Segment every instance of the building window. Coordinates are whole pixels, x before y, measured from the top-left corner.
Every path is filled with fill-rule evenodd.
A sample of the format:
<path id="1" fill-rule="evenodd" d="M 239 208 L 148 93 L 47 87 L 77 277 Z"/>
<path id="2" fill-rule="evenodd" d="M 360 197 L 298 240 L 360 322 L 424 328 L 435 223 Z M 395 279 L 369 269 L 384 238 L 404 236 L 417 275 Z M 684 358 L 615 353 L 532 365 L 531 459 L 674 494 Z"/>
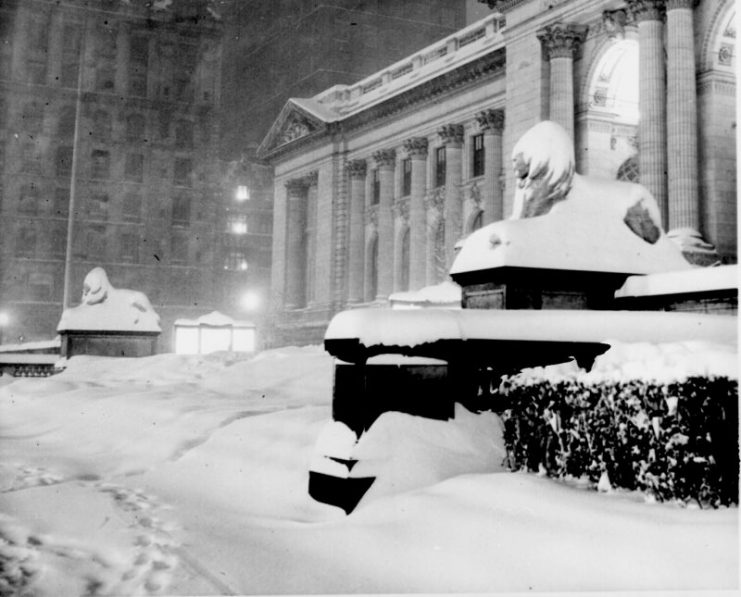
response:
<path id="1" fill-rule="evenodd" d="M 225 270 L 234 271 L 246 271 L 248 268 L 248 262 L 244 251 L 240 250 L 232 250 L 226 253 L 224 268 Z"/>
<path id="2" fill-rule="evenodd" d="M 141 216 L 141 199 L 140 195 L 133 193 L 129 193 L 125 195 L 123 203 L 122 216 L 125 221 L 139 221 Z"/>
<path id="3" fill-rule="evenodd" d="M 16 238 L 16 246 L 15 255 L 18 257 L 32 257 L 35 255 L 36 245 L 36 233 L 34 229 L 30 227 L 22 227 L 20 230 Z"/>
<path id="4" fill-rule="evenodd" d="M 101 91 L 113 91 L 115 87 L 115 68 L 111 65 L 104 64 L 97 69 L 96 76 L 96 90 Z"/>
<path id="5" fill-rule="evenodd" d="M 164 110 L 159 112 L 158 124 L 158 128 L 159 136 L 161 140 L 166 140 L 169 138 L 170 134 L 171 114 L 167 111 Z"/>
<path id="6" fill-rule="evenodd" d="M 143 182 L 143 155 L 139 154 L 127 154 L 125 164 L 125 169 L 124 176 L 127 181 L 138 182 Z"/>
<path id="7" fill-rule="evenodd" d="M 22 186 L 19 197 L 18 212 L 24 215 L 35 215 L 38 213 L 39 195 L 39 191 L 35 184 L 32 183 L 27 185 Z"/>
<path id="8" fill-rule="evenodd" d="M 66 230 L 62 228 L 58 228 L 53 231 L 52 235 L 51 248 L 51 255 L 58 258 L 66 255 Z"/>
<path id="9" fill-rule="evenodd" d="M 143 36 L 133 36 L 130 41 L 129 60 L 129 92 L 131 95 L 145 97 L 147 93 L 148 46 L 149 44 L 148 38 Z"/>
<path id="10" fill-rule="evenodd" d="M 108 208 L 109 198 L 107 194 L 103 193 L 93 193 L 88 199 L 88 207 L 87 211 L 89 218 L 97 220 L 106 220 L 108 216 Z"/>
<path id="11" fill-rule="evenodd" d="M 110 175 L 110 152 L 103 150 L 93 150 L 91 154 L 92 167 L 91 172 L 91 177 L 95 179 L 108 179 Z"/>
<path id="12" fill-rule="evenodd" d="M 70 194 L 69 188 L 60 187 L 55 189 L 53 212 L 52 216 L 61 217 L 66 217 L 68 213 Z"/>
<path id="13" fill-rule="evenodd" d="M 122 233 L 120 241 L 120 256 L 122 261 L 138 262 L 139 258 L 139 237 L 137 233 Z"/>
<path id="14" fill-rule="evenodd" d="M 371 204 L 374 205 L 378 204 L 380 201 L 380 182 L 378 169 L 373 169 L 371 172 L 371 181 L 372 189 Z"/>
<path id="15" fill-rule="evenodd" d="M 483 176 L 485 172 L 485 159 L 484 138 L 483 134 L 473 135 L 472 142 L 472 176 L 474 177 Z"/>
<path id="16" fill-rule="evenodd" d="M 411 194 L 412 168 L 411 158 L 407 158 L 402 161 L 402 196 L 407 196 Z"/>
<path id="17" fill-rule="evenodd" d="M 435 186 L 440 187 L 445 185 L 446 175 L 446 149 L 443 145 L 435 150 Z"/>
<path id="18" fill-rule="evenodd" d="M 178 121 L 175 126 L 175 146 L 178 148 L 190 148 L 193 144 L 193 124 L 188 121 Z"/>
<path id="19" fill-rule="evenodd" d="M 61 110 L 57 127 L 57 136 L 64 138 L 72 138 L 75 130 L 76 111 L 74 106 L 65 106 Z"/>
<path id="20" fill-rule="evenodd" d="M 143 141 L 145 138 L 145 134 L 146 122 L 144 116 L 137 114 L 132 114 L 126 118 L 126 141 L 132 142 Z"/>
<path id="21" fill-rule="evenodd" d="M 172 224 L 179 226 L 188 226 L 190 221 L 191 202 L 189 197 L 186 195 L 178 195 L 173 198 L 172 219 Z"/>
<path id="22" fill-rule="evenodd" d="M 27 81 L 29 84 L 40 85 L 46 84 L 47 64 L 45 60 L 38 60 L 30 58 L 26 64 Z"/>
<path id="23" fill-rule="evenodd" d="M 71 175 L 73 151 L 73 148 L 69 146 L 62 146 L 57 148 L 55 156 L 55 169 L 57 177 L 68 177 Z"/>
<path id="24" fill-rule="evenodd" d="M 235 197 L 237 201 L 245 201 L 250 199 L 250 195 L 249 188 L 245 185 L 238 185 L 236 192 Z"/>
<path id="25" fill-rule="evenodd" d="M 227 232 L 232 234 L 241 235 L 246 234 L 248 231 L 247 215 L 239 213 L 232 213 L 228 215 L 227 224 Z"/>
<path id="26" fill-rule="evenodd" d="M 42 273 L 30 273 L 28 276 L 28 293 L 32 301 L 52 301 L 53 289 L 53 275 Z"/>
<path id="27" fill-rule="evenodd" d="M 176 158 L 174 165 L 174 184 L 185 186 L 190 186 L 191 182 L 192 166 L 192 161 L 187 158 Z"/>
<path id="28" fill-rule="evenodd" d="M 112 126 L 111 116 L 106 110 L 97 110 L 93 116 L 93 122 L 92 133 L 95 138 L 106 140 L 110 139 Z"/>
<path id="29" fill-rule="evenodd" d="M 64 87 L 76 87 L 78 82 L 78 70 L 81 36 L 81 27 L 77 24 L 69 23 L 64 25 L 63 32 L 62 62 L 61 77 L 61 85 Z"/>
<path id="30" fill-rule="evenodd" d="M 171 242 L 171 260 L 175 263 L 186 263 L 188 260 L 188 238 L 187 233 L 175 232 L 172 237 Z"/>
<path id="31" fill-rule="evenodd" d="M 41 104 L 36 102 L 32 102 L 24 105 L 21 116 L 23 129 L 28 132 L 40 132 L 43 126 L 44 110 L 44 106 Z"/>
<path id="32" fill-rule="evenodd" d="M 105 235 L 106 230 L 104 226 L 90 226 L 87 231 L 86 238 L 86 246 L 81 248 L 84 256 L 88 256 L 98 261 L 102 261 L 105 260 Z"/>

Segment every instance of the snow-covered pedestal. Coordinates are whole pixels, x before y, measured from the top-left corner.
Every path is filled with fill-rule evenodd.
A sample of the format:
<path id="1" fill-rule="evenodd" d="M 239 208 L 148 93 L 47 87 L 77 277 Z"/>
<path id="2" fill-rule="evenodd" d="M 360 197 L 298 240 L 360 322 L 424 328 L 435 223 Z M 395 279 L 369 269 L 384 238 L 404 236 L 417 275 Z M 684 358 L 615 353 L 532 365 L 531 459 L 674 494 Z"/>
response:
<path id="1" fill-rule="evenodd" d="M 471 234 L 463 243 L 450 271 L 451 278 L 463 287 L 462 308 L 529 309 L 604 309 L 613 307 L 614 293 L 629 276 L 688 270 L 693 267 L 684 257 L 679 247 L 668 238 L 661 228 L 658 206 L 648 190 L 638 184 L 581 176 L 574 171 L 573 145 L 565 131 L 554 122 L 541 122 L 525 134 L 512 151 L 517 182 L 512 219 L 495 222 Z"/>
<path id="2" fill-rule="evenodd" d="M 144 294 L 138 291 L 114 288 L 110 283 L 104 270 L 98 267 L 90 271 L 85 278 L 81 305 L 64 310 L 56 331 L 61 335 L 61 357 L 70 357 L 81 354 L 122 357 L 138 357 L 154 355 L 156 351 L 157 340 L 161 332 L 159 317 Z"/>

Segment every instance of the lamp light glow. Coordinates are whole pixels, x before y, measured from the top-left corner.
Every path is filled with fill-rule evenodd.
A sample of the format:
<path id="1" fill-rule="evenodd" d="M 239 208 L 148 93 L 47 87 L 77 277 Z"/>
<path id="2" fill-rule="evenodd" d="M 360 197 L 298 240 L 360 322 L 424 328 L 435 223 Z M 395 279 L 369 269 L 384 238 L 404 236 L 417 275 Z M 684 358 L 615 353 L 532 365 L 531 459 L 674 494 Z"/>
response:
<path id="1" fill-rule="evenodd" d="M 250 199 L 250 195 L 249 188 L 245 185 L 239 185 L 237 187 L 235 196 L 237 201 L 245 201 Z"/>

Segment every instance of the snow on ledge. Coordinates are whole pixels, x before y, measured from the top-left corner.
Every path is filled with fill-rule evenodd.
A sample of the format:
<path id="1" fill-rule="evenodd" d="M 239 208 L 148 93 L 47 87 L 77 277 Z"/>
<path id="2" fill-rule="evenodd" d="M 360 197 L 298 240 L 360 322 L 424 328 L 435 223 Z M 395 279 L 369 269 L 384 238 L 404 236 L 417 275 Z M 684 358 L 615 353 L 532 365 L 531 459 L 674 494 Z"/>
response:
<path id="1" fill-rule="evenodd" d="M 225 327 L 229 326 L 240 327 L 254 327 L 254 323 L 247 321 L 238 321 L 218 311 L 214 311 L 210 313 L 194 319 L 177 319 L 174 323 L 175 326 L 191 327 L 197 327 L 201 325 L 213 327 Z"/>
<path id="2" fill-rule="evenodd" d="M 0 353 L 5 352 L 26 352 L 38 350 L 59 349 L 61 346 L 61 338 L 58 336 L 52 340 L 48 340 L 10 344 L 4 344 L 0 345 Z"/>
<path id="3" fill-rule="evenodd" d="M 428 286 L 418 290 L 394 293 L 389 296 L 389 300 L 393 308 L 443 306 L 453 308 L 461 308 L 462 292 L 461 287 L 454 282 L 447 280 L 439 284 Z"/>
<path id="4" fill-rule="evenodd" d="M 582 342 L 673 342 L 691 340 L 704 340 L 736 345 L 737 318 L 732 315 L 713 315 L 690 313 L 647 311 L 539 310 L 475 310 L 425 309 L 403 310 L 381 309 L 355 309 L 339 313 L 331 321 L 325 334 L 325 340 L 357 339 L 365 346 L 393 346 L 412 347 L 441 340 L 455 339 Z"/>
<path id="5" fill-rule="evenodd" d="M 615 292 L 615 298 L 651 296 L 738 289 L 739 285 L 739 273 L 737 265 L 725 265 L 723 266 L 703 268 L 691 270 L 659 273 L 641 276 L 632 276 L 628 278 L 622 287 Z"/>

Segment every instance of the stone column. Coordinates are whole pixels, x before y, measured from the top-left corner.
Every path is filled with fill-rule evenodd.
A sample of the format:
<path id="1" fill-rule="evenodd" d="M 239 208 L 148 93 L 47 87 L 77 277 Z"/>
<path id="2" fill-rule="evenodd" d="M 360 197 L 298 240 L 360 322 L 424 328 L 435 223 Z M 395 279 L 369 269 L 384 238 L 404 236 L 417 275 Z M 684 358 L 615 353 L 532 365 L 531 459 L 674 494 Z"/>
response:
<path id="1" fill-rule="evenodd" d="M 639 159 L 640 181 L 653 195 L 658 203 L 662 216 L 662 224 L 667 225 L 667 162 L 666 139 L 666 92 L 663 38 L 663 24 L 665 0 L 627 0 L 628 6 L 638 23 L 639 35 L 639 60 L 640 64 L 639 81 L 639 100 L 640 120 L 638 129 L 639 133 Z"/>
<path id="2" fill-rule="evenodd" d="M 484 133 L 484 149 L 485 169 L 484 183 L 482 192 L 483 196 L 484 224 L 504 219 L 504 212 L 502 187 L 500 180 L 502 173 L 503 156 L 502 139 L 505 117 L 504 109 L 488 109 L 476 114 L 477 123 Z"/>
<path id="3" fill-rule="evenodd" d="M 348 282 L 348 302 L 353 303 L 363 302 L 364 296 L 364 254 L 365 240 L 364 227 L 365 191 L 367 164 L 365 160 L 352 160 L 346 163 L 346 167 L 350 180 L 349 233 Z"/>
<path id="4" fill-rule="evenodd" d="M 700 232 L 700 215 L 698 153 L 697 98 L 693 18 L 694 0 L 667 0 L 667 126 L 668 228 L 670 237 L 677 241 L 689 260 L 699 264 L 715 263 L 719 258 L 713 247 L 703 241 Z"/>
<path id="5" fill-rule="evenodd" d="M 581 43 L 586 37 L 587 27 L 580 25 L 556 23 L 545 27 L 537 32 L 537 36 L 541 43 L 550 62 L 549 119 L 563 125 L 573 140 L 574 136 L 574 86 L 573 63 L 575 53 Z"/>
<path id="6" fill-rule="evenodd" d="M 285 182 L 287 197 L 286 207 L 287 211 L 285 286 L 285 309 L 293 309 L 305 306 L 305 281 L 306 277 L 305 264 L 305 241 L 307 187 L 305 179 L 292 179 Z"/>
<path id="7" fill-rule="evenodd" d="M 377 166 L 380 186 L 380 195 L 378 209 L 378 272 L 377 299 L 385 299 L 391 294 L 393 286 L 394 226 L 392 209 L 394 184 L 395 150 L 388 149 L 375 152 L 373 156 Z"/>
<path id="8" fill-rule="evenodd" d="M 426 285 L 426 258 L 427 250 L 426 246 L 427 226 L 424 199 L 426 191 L 426 182 L 428 147 L 428 140 L 424 136 L 407 139 L 404 143 L 404 148 L 411 161 L 411 189 L 409 204 L 410 245 L 409 249 L 410 269 L 410 277 L 409 284 L 410 290 L 418 290 Z"/>
<path id="9" fill-rule="evenodd" d="M 444 214 L 445 228 L 445 253 L 446 265 L 453 258 L 455 245 L 462 235 L 462 202 L 460 192 L 460 187 L 462 176 L 462 149 L 464 129 L 462 124 L 450 124 L 442 127 L 439 131 L 440 138 L 445 146 L 446 162 Z"/>

